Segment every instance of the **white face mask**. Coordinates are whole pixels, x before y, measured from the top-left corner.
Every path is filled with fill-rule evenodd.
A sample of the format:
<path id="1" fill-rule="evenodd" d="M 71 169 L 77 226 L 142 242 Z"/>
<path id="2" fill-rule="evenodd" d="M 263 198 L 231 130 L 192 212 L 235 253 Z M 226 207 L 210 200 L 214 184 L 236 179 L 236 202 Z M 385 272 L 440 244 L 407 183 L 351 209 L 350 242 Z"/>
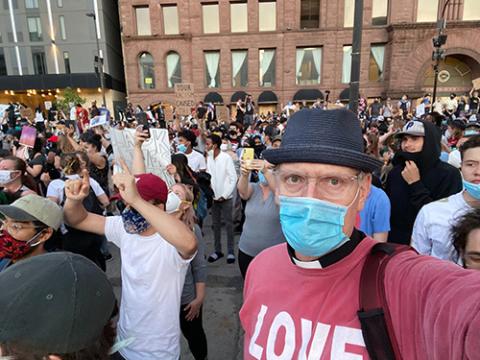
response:
<path id="1" fill-rule="evenodd" d="M 224 152 L 228 150 L 228 144 L 221 143 L 223 144 L 220 146 L 220 150 Z"/>
<path id="2" fill-rule="evenodd" d="M 0 170 L 0 186 L 6 185 L 10 183 L 16 179 L 15 173 L 17 173 L 17 171 L 5 170 Z"/>
<path id="3" fill-rule="evenodd" d="M 179 210 L 180 206 L 182 201 L 178 195 L 173 192 L 169 192 L 166 204 L 166 212 L 169 214 L 171 214 Z"/>

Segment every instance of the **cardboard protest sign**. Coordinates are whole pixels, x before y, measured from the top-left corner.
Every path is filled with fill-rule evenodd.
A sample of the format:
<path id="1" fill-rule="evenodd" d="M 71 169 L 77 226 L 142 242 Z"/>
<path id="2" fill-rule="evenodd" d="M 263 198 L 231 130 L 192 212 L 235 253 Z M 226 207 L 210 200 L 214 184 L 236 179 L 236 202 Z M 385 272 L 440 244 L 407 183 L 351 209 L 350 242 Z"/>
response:
<path id="1" fill-rule="evenodd" d="M 230 120 L 229 109 L 224 105 L 219 105 L 217 106 L 216 107 L 216 111 L 217 121 L 224 121 L 228 123 L 230 123 L 231 119 Z"/>
<path id="2" fill-rule="evenodd" d="M 28 126 L 24 126 L 22 129 L 21 136 L 19 142 L 20 144 L 25 146 L 28 147 L 33 148 L 36 140 L 37 132 L 36 128 Z"/>
<path id="3" fill-rule="evenodd" d="M 50 110 L 52 107 L 52 102 L 50 101 L 45 101 L 44 104 L 46 110 Z"/>
<path id="4" fill-rule="evenodd" d="M 150 128 L 150 139 L 145 142 L 142 147 L 145 162 L 146 172 L 154 174 L 162 178 L 167 184 L 170 188 L 175 182 L 174 178 L 167 172 L 166 168 L 171 162 L 170 145 L 169 141 L 168 130 L 162 129 Z M 117 129 L 111 129 L 110 133 L 114 153 L 116 159 L 123 158 L 131 170 L 132 166 L 134 149 L 134 141 L 135 129 L 129 129 L 119 130 Z"/>
<path id="5" fill-rule="evenodd" d="M 173 121 L 174 119 L 174 111 L 172 106 L 170 105 L 166 105 L 164 108 L 165 121 Z"/>
<path id="6" fill-rule="evenodd" d="M 101 115 L 93 117 L 90 121 L 90 127 L 94 127 L 102 125 L 106 125 L 108 124 L 107 119 L 107 115 L 105 114 L 103 115 Z"/>
<path id="7" fill-rule="evenodd" d="M 477 90 L 480 89 L 480 77 L 472 80 L 473 88 Z"/>
<path id="8" fill-rule="evenodd" d="M 191 115 L 191 109 L 195 107 L 195 102 L 194 89 L 193 84 L 189 83 L 177 83 L 175 85 L 176 107 L 176 115 Z"/>

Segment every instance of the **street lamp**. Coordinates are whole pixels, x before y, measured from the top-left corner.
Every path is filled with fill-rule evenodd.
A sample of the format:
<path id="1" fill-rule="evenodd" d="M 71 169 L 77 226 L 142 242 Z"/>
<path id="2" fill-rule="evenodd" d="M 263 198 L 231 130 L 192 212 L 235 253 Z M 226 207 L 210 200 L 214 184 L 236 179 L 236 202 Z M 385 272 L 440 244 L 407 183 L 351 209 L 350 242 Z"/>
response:
<path id="1" fill-rule="evenodd" d="M 445 59 L 445 50 L 440 47 L 446 44 L 447 39 L 447 35 L 443 33 L 446 27 L 446 21 L 444 17 L 447 6 L 450 0 L 446 0 L 443 6 L 441 14 L 441 18 L 437 22 L 437 27 L 438 31 L 437 35 L 432 39 L 433 45 L 435 49 L 432 54 L 432 60 L 436 62 L 433 67 L 434 69 L 434 77 L 433 94 L 432 105 L 436 103 L 437 89 L 438 82 L 439 70 L 440 61 Z M 434 110 L 434 106 L 431 107 L 431 112 L 435 111 Z"/>
<path id="2" fill-rule="evenodd" d="M 352 47 L 351 74 L 349 94 L 350 95 L 349 108 L 351 110 L 356 114 L 358 114 L 359 93 L 360 83 L 360 72 L 361 52 L 363 21 L 363 0 L 355 0 L 354 18 L 354 22 L 352 42 Z"/>
<path id="3" fill-rule="evenodd" d="M 87 17 L 91 17 L 93 20 L 95 32 L 95 36 L 97 49 L 97 55 L 96 68 L 98 69 L 100 78 L 100 82 L 102 97 L 103 103 L 102 105 L 106 107 L 105 90 L 104 78 L 103 67 L 103 59 L 100 54 L 100 49 L 98 37 L 98 33 L 96 23 L 96 17 L 95 13 L 87 13 L 86 15 Z"/>

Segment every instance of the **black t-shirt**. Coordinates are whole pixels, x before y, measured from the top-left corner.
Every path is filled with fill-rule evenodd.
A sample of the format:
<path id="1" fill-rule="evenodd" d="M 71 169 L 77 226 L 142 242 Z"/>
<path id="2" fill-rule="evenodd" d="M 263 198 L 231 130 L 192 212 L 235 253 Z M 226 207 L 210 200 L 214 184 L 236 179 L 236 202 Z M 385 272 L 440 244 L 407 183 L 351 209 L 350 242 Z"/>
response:
<path id="1" fill-rule="evenodd" d="M 197 108 L 197 115 L 199 119 L 203 119 L 207 111 L 206 107 L 202 106 L 201 106 Z"/>
<path id="2" fill-rule="evenodd" d="M 380 102 L 375 102 L 370 105 L 371 113 L 372 116 L 378 116 L 380 115 L 380 111 L 383 106 Z"/>
<path id="3" fill-rule="evenodd" d="M 470 110 L 477 110 L 479 108 L 480 98 L 478 97 L 471 97 L 469 102 Z"/>
<path id="4" fill-rule="evenodd" d="M 254 111 L 254 103 L 253 101 L 251 102 L 247 102 L 246 104 L 246 108 L 245 115 L 253 115 Z"/>

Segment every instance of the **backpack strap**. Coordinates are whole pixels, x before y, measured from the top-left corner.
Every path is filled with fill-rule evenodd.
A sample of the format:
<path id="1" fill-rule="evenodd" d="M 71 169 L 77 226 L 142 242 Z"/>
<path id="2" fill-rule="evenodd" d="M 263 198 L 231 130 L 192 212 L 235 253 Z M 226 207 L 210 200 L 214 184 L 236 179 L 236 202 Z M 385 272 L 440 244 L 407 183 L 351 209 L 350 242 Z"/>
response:
<path id="1" fill-rule="evenodd" d="M 366 347 L 370 357 L 373 360 L 398 360 L 402 359 L 395 336 L 389 311 L 387 306 L 384 282 L 385 268 L 389 261 L 396 255 L 408 251 L 415 251 L 410 247 L 405 245 L 401 245 L 390 243 L 379 243 L 374 245 L 367 257 L 363 267 L 360 281 L 359 298 L 360 309 L 357 313 L 362 328 L 362 332 Z"/>

